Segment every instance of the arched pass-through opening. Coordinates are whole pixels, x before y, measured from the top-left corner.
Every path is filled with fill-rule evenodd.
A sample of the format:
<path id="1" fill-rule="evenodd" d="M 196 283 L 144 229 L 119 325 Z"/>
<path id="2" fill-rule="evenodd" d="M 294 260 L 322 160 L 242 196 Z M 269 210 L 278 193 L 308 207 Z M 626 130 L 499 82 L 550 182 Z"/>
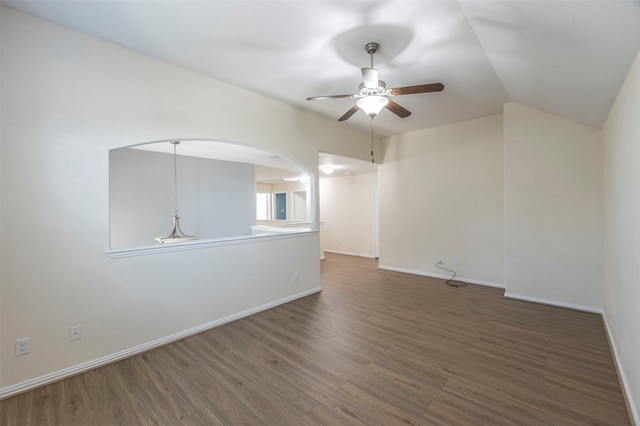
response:
<path id="1" fill-rule="evenodd" d="M 300 165 L 278 154 L 227 141 L 204 140 L 177 140 L 165 140 L 115 149 L 109 153 L 109 169 L 110 257 L 121 257 L 177 250 L 186 250 L 217 245 L 248 243 L 255 239 L 286 238 L 317 231 L 315 175 Z M 277 193 L 284 193 L 286 210 L 276 218 L 271 201 Z M 174 228 L 175 217 L 179 217 L 179 231 L 189 238 L 166 240 Z M 306 194 L 307 205 L 303 216 L 300 205 L 301 193 Z"/>

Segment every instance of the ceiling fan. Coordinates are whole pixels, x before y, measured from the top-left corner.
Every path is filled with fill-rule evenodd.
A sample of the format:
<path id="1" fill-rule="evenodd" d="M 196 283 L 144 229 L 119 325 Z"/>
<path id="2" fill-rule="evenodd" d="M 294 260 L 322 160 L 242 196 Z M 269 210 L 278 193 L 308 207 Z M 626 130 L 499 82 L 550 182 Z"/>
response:
<path id="1" fill-rule="evenodd" d="M 316 100 L 346 98 L 359 98 L 356 104 L 337 120 L 344 121 L 351 117 L 354 113 L 361 109 L 368 115 L 373 118 L 384 108 L 389 110 L 401 118 L 406 118 L 412 113 L 388 97 L 403 95 L 436 92 L 442 91 L 445 86 L 441 83 L 435 83 L 418 85 L 387 89 L 384 81 L 378 79 L 378 70 L 373 67 L 373 57 L 380 47 L 379 43 L 373 42 L 365 44 L 365 50 L 371 57 L 371 67 L 361 69 L 363 81 L 359 86 L 359 91 L 355 94 L 320 96 L 310 97 L 306 100 Z"/>

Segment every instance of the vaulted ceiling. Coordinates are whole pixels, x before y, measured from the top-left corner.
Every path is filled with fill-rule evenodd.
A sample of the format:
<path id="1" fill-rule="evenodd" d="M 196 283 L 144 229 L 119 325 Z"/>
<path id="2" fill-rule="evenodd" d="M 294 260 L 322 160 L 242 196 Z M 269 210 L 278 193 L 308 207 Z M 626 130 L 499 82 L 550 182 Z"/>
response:
<path id="1" fill-rule="evenodd" d="M 355 99 L 305 100 L 310 96 L 356 93 L 362 80 L 360 68 L 370 66 L 370 58 L 363 48 L 368 41 L 382 45 L 373 62 L 389 88 L 441 81 L 446 88 L 441 92 L 394 97 L 395 101 L 413 113 L 404 120 L 385 109 L 374 120 L 375 130 L 381 134 L 396 134 L 499 113 L 504 103 L 514 101 L 600 128 L 640 48 L 640 2 L 634 0 L 506 1 L 406 1 L 308 1 L 298 0 L 222 1 L 32 0 L 27 1 L 5 1 L 1 3 L 56 23 L 264 95 L 337 119 L 354 105 Z M 343 124 L 368 128 L 371 120 L 359 111 Z"/>

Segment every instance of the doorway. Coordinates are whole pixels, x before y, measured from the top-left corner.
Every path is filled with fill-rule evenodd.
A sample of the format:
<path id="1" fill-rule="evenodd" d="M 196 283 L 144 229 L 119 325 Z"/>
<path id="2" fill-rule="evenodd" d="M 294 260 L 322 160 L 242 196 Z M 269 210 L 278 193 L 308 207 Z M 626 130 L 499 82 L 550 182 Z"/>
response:
<path id="1" fill-rule="evenodd" d="M 307 191 L 296 191 L 292 193 L 293 205 L 293 214 L 293 220 L 302 221 L 307 219 Z"/>
<path id="2" fill-rule="evenodd" d="M 275 220 L 286 220 L 287 218 L 286 212 L 287 208 L 286 197 L 286 193 L 274 193 L 275 203 Z"/>

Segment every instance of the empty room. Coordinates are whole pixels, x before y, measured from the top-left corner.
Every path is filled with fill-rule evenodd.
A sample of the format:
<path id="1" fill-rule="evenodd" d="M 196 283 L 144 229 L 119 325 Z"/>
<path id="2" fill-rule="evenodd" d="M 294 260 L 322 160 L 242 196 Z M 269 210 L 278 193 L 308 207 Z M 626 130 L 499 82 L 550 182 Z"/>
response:
<path id="1" fill-rule="evenodd" d="M 636 1 L 456 1 L 271 1 L 0 0 L 0 424 L 7 425 L 267 424 L 271 425 L 640 424 L 640 175 L 640 3 Z"/>

